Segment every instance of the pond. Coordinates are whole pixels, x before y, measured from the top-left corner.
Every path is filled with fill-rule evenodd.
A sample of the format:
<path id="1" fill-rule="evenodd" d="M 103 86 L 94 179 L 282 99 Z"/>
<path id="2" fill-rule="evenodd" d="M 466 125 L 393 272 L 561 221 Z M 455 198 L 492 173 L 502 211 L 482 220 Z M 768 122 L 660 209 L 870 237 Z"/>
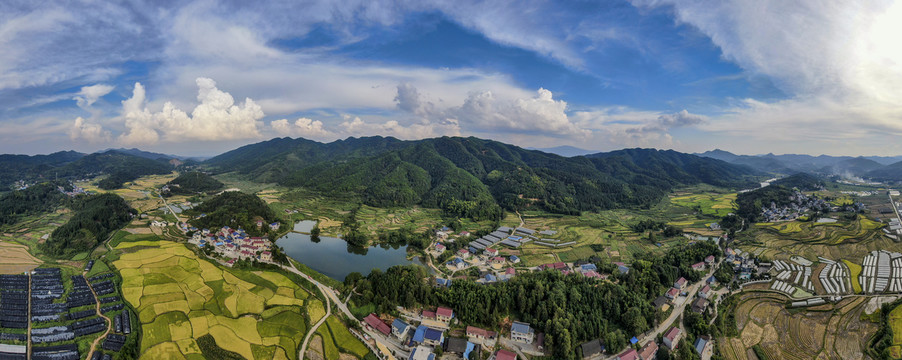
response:
<path id="1" fill-rule="evenodd" d="M 316 225 L 316 221 L 312 220 L 302 220 L 297 222 L 294 226 L 293 231 L 303 233 L 310 233 L 315 225 Z"/>
<path id="2" fill-rule="evenodd" d="M 336 280 L 343 281 L 346 276 L 352 272 L 359 272 L 365 276 L 370 273 L 372 269 L 377 268 L 384 270 L 395 265 L 417 264 L 424 265 L 417 257 L 410 260 L 406 259 L 407 246 L 384 247 L 377 246 L 364 249 L 350 246 L 343 239 L 321 236 L 319 242 L 313 242 L 308 234 L 291 232 L 276 241 L 277 246 L 282 247 L 287 255 L 317 271 Z"/>

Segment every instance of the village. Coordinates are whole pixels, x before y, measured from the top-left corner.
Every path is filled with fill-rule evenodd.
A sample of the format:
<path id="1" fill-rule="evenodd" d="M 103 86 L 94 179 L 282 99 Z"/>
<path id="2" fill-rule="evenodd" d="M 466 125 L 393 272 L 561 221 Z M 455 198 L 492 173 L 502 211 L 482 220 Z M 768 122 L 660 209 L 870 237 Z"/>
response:
<path id="1" fill-rule="evenodd" d="M 225 225 L 220 229 L 212 231 L 208 229 L 198 229 L 184 223 L 180 223 L 179 227 L 184 233 L 193 232 L 188 242 L 202 248 L 212 247 L 214 253 L 226 259 L 225 264 L 232 267 L 237 260 L 254 260 L 262 262 L 272 262 L 272 243 L 267 237 L 251 237 L 243 229 L 233 229 Z M 280 223 L 274 223 L 269 225 L 271 229 L 278 230 Z M 259 226 L 263 226 L 262 221 Z"/>

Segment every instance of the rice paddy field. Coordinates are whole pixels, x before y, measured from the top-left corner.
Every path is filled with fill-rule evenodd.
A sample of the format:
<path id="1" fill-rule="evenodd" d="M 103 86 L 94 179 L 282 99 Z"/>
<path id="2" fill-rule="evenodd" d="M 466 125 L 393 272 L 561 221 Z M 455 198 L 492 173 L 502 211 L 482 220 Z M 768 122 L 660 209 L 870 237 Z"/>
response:
<path id="1" fill-rule="evenodd" d="M 716 344 L 725 359 L 756 359 L 751 348 L 758 345 L 770 359 L 866 359 L 864 351 L 870 338 L 878 329 L 877 324 L 863 319 L 862 315 L 869 299 L 859 297 L 847 298 L 835 304 L 829 304 L 803 309 L 785 309 L 786 297 L 775 293 L 756 291 L 745 291 L 739 295 L 740 299 L 735 308 L 736 323 L 739 336 L 719 338 Z"/>
<path id="2" fill-rule="evenodd" d="M 0 241 L 0 266 L 0 274 L 17 274 L 34 269 L 40 265 L 42 261 L 29 254 L 27 246 L 10 242 Z"/>
<path id="3" fill-rule="evenodd" d="M 184 244 L 128 234 L 118 239 L 115 249 L 119 256 L 112 264 L 123 276 L 122 290 L 124 298 L 136 309 L 144 334 L 141 343 L 142 359 L 204 359 L 196 339 L 209 333 L 218 347 L 238 354 L 247 359 L 296 359 L 299 346 L 310 325 L 324 315 L 323 304 L 307 290 L 285 275 L 270 271 L 248 271 L 225 268 L 200 258 Z M 347 339 L 343 337 L 348 330 L 339 322 L 330 322 L 331 329 L 343 339 L 342 351 L 331 354 L 324 354 L 326 359 L 338 359 L 340 355 L 361 358 L 368 353 L 359 351 L 363 344 L 354 338 Z"/>
<path id="4" fill-rule="evenodd" d="M 893 333 L 892 345 L 889 349 L 890 356 L 894 359 L 898 359 L 902 358 L 902 306 L 898 306 L 889 313 L 887 320 Z"/>
<path id="5" fill-rule="evenodd" d="M 673 204 L 697 210 L 700 214 L 718 217 L 723 217 L 734 211 L 736 207 L 735 201 L 737 197 L 737 193 L 709 193 L 676 193 L 670 197 L 669 201 Z"/>

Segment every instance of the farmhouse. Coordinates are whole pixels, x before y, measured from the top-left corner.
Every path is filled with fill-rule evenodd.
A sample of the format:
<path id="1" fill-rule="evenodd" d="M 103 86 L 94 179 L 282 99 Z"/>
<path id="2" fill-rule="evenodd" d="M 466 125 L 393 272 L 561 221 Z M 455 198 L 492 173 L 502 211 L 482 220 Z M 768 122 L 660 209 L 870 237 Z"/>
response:
<path id="1" fill-rule="evenodd" d="M 616 358 L 618 360 L 638 360 L 639 358 L 638 352 L 634 349 L 631 348 L 619 354 Z"/>
<path id="2" fill-rule="evenodd" d="M 496 339 L 497 333 L 495 332 L 472 326 L 466 326 L 466 332 L 467 336 L 472 340 L 484 341 L 488 340 L 491 341 Z"/>
<path id="3" fill-rule="evenodd" d="M 424 346 L 417 346 L 413 350 L 407 360 L 435 360 L 435 355 L 432 349 Z"/>
<path id="4" fill-rule="evenodd" d="M 713 343 L 709 337 L 703 335 L 703 336 L 698 337 L 693 345 L 696 352 L 702 360 L 706 360 L 710 359 L 713 354 Z"/>
<path id="5" fill-rule="evenodd" d="M 385 335 L 390 335 L 391 331 L 388 325 L 387 325 L 381 320 L 373 314 L 371 314 L 364 318 L 364 321 L 369 328 L 379 331 Z"/>
<path id="6" fill-rule="evenodd" d="M 516 353 L 506 350 L 501 349 L 503 350 L 498 350 L 494 355 L 494 359 L 497 360 L 514 360 L 518 359 Z"/>
<path id="7" fill-rule="evenodd" d="M 673 287 L 679 290 L 681 290 L 684 288 L 688 281 L 685 278 L 681 277 L 674 283 Z"/>
<path id="8" fill-rule="evenodd" d="M 459 355 L 462 359 L 470 359 L 470 354 L 474 352 L 478 354 L 482 350 L 480 345 L 471 343 L 465 339 L 457 338 L 449 338 L 444 342 L 443 349 L 445 353 L 451 353 Z"/>
<path id="9" fill-rule="evenodd" d="M 530 344 L 533 342 L 535 335 L 534 331 L 529 324 L 516 321 L 512 323 L 511 330 L 511 339 L 512 341 Z"/>
<path id="10" fill-rule="evenodd" d="M 640 349 L 639 354 L 639 358 L 643 360 L 654 360 L 659 348 L 655 341 L 649 341 Z"/>
<path id="11" fill-rule="evenodd" d="M 691 305 L 691 311 L 695 312 L 700 314 L 706 310 L 708 305 L 708 301 L 705 298 L 699 297 L 695 299 Z"/>
<path id="12" fill-rule="evenodd" d="M 692 265 L 691 266 L 692 269 L 698 271 L 704 270 L 705 266 L 705 264 L 704 262 L 700 262 Z"/>
<path id="13" fill-rule="evenodd" d="M 596 339 L 591 341 L 581 344 L 581 347 L 583 358 L 588 358 L 600 354 L 604 351 L 604 347 L 600 339 Z"/>
<path id="14" fill-rule="evenodd" d="M 664 296 L 669 299 L 675 299 L 678 295 L 679 297 L 679 290 L 675 288 L 672 288 L 666 292 Z"/>
<path id="15" fill-rule="evenodd" d="M 667 331 L 663 337 L 663 341 L 664 345 L 668 347 L 670 350 L 674 350 L 677 346 L 681 335 L 681 330 L 677 327 L 672 327 Z"/>
<path id="16" fill-rule="evenodd" d="M 450 321 L 453 316 L 453 310 L 449 308 L 443 307 L 438 307 L 435 313 L 436 317 L 437 320 L 446 324 L 450 322 Z"/>
<path id="17" fill-rule="evenodd" d="M 404 338 L 410 327 L 407 323 L 399 319 L 394 319 L 392 326 L 392 334 L 400 339 Z"/>
<path id="18" fill-rule="evenodd" d="M 701 298 L 708 299 L 709 296 L 712 290 L 710 286 L 706 284 L 699 292 L 699 295 Z"/>

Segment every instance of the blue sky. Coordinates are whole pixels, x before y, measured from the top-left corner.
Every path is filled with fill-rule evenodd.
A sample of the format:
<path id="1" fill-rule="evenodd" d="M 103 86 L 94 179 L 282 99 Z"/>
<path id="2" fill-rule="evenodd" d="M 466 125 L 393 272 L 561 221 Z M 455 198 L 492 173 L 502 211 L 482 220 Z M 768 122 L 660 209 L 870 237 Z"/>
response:
<path id="1" fill-rule="evenodd" d="M 574 146 L 601 151 L 629 147 L 671 148 L 689 153 L 719 148 L 739 153 L 798 153 L 846 155 L 902 155 L 902 143 L 894 140 L 902 131 L 902 51 L 894 39 L 902 30 L 902 6 L 892 1 L 822 7 L 819 2 L 663 0 L 601 1 L 309 1 L 278 5 L 207 0 L 191 2 L 135 2 L 126 5 L 91 2 L 4 2 L 0 8 L 0 122 L 0 152 L 33 154 L 72 149 L 88 152 L 117 146 L 190 155 L 210 155 L 281 135 L 327 141 L 354 136 L 382 135 L 410 139 L 440 136 L 478 136 L 530 147 Z"/>

